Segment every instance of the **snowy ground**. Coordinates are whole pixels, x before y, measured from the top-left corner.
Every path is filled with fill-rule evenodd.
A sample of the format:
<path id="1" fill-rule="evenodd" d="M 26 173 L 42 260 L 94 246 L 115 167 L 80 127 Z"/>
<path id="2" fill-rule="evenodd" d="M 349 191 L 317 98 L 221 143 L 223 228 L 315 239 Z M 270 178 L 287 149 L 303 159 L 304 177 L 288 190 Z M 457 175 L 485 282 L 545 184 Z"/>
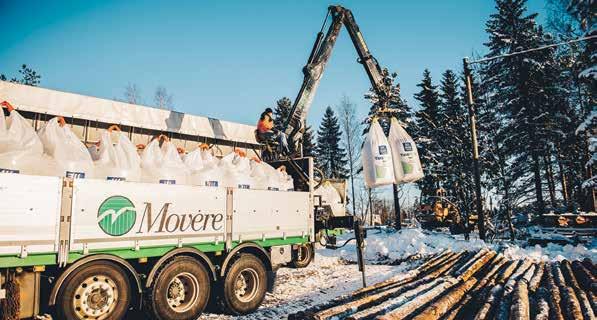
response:
<path id="1" fill-rule="evenodd" d="M 456 251 L 479 249 L 487 246 L 501 252 L 508 258 L 518 258 L 527 257 L 537 261 L 590 258 L 597 261 L 597 239 L 586 246 L 580 245 L 575 246 L 569 245 L 563 246 L 551 244 L 545 247 L 536 246 L 524 248 L 515 245 L 502 243 L 496 244 L 487 244 L 478 239 L 464 240 L 460 237 L 447 234 L 429 232 L 418 229 L 407 229 L 397 233 L 392 233 L 381 230 L 369 230 L 365 255 L 368 263 L 366 267 L 367 284 L 372 284 L 393 277 L 403 277 L 407 271 L 419 265 L 417 260 L 402 261 L 409 257 L 414 259 L 419 255 L 426 255 L 449 249 Z M 281 269 L 278 273 L 277 286 L 273 294 L 268 293 L 262 306 L 253 314 L 241 317 L 235 317 L 218 314 L 205 314 L 199 319 L 221 320 L 236 319 L 240 320 L 267 319 L 285 319 L 287 315 L 330 300 L 336 297 L 362 287 L 361 276 L 355 264 L 356 254 L 353 241 L 340 250 L 318 249 L 315 262 L 305 269 Z M 353 235 L 347 233 L 342 238 L 347 239 Z"/>
<path id="2" fill-rule="evenodd" d="M 318 250 L 316 260 L 305 269 L 295 269 L 283 268 L 278 271 L 277 283 L 274 293 L 268 293 L 262 306 L 254 313 L 246 316 L 236 317 L 218 314 L 205 314 L 199 319 L 215 319 L 219 320 L 228 319 L 248 320 L 267 319 L 285 319 L 287 315 L 322 303 L 343 294 L 353 291 L 362 287 L 361 275 L 356 264 L 347 264 L 338 257 L 325 256 L 327 250 Z M 367 284 L 371 284 L 385 280 L 401 273 L 410 268 L 404 264 L 400 266 L 380 265 L 370 265 L 366 267 Z"/>

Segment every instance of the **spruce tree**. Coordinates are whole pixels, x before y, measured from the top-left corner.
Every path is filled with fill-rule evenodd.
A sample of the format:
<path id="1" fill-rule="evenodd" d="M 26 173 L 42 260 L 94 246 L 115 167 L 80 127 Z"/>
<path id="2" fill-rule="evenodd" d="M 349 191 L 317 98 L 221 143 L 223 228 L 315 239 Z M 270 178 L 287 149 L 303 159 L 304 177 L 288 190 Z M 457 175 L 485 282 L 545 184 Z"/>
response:
<path id="1" fill-rule="evenodd" d="M 392 83 L 390 93 L 390 97 L 386 107 L 389 112 L 385 115 L 397 118 L 406 128 L 411 133 L 416 130 L 416 125 L 413 121 L 412 116 L 412 112 L 406 101 L 401 97 L 400 90 L 400 85 L 396 81 L 397 73 L 386 75 L 386 81 Z M 370 88 L 369 92 L 365 95 L 365 99 L 372 103 L 369 113 L 370 117 L 382 108 L 382 101 L 377 96 L 374 90 Z M 390 121 L 390 117 L 384 117 L 379 119 L 378 118 L 380 124 L 386 135 L 389 133 Z M 369 132 L 369 124 L 363 128 L 363 135 Z"/>
<path id="2" fill-rule="evenodd" d="M 289 115 L 292 104 L 291 99 L 284 97 L 276 101 L 276 105 L 274 108 L 273 112 L 275 128 L 280 131 L 284 131 L 282 127 Z"/>
<path id="3" fill-rule="evenodd" d="M 527 190 L 534 190 L 536 208 L 539 215 L 545 212 L 541 171 L 541 156 L 545 153 L 549 134 L 544 121 L 548 114 L 546 107 L 547 98 L 543 64 L 546 60 L 545 52 L 535 51 L 525 54 L 491 60 L 484 67 L 484 78 L 497 111 L 501 113 L 506 121 L 501 133 L 504 149 L 511 172 L 516 176 L 524 177 L 530 175 L 532 179 L 519 179 L 520 197 L 526 197 Z M 488 56 L 495 56 L 537 47 L 544 44 L 541 31 L 535 24 L 536 14 L 526 15 L 526 0 L 496 0 L 497 13 L 492 14 L 486 25 L 490 40 L 485 44 L 489 49 Z"/>
<path id="4" fill-rule="evenodd" d="M 440 109 L 440 101 L 436 86 L 432 82 L 430 72 L 426 69 L 423 74 L 423 79 L 417 86 L 421 88 L 419 92 L 415 94 L 415 99 L 420 102 L 420 109 L 415 113 L 415 117 L 417 125 L 417 131 L 415 135 L 415 140 L 419 149 L 419 153 L 422 164 L 425 177 L 417 182 L 421 190 L 422 196 L 427 196 L 435 194 L 435 190 L 441 186 L 440 183 L 445 172 L 441 162 L 442 150 L 439 143 L 443 138 L 441 130 L 442 119 Z"/>
<path id="5" fill-rule="evenodd" d="M 438 142 L 443 150 L 442 156 L 439 160 L 444 168 L 450 168 L 445 172 L 443 186 L 447 194 L 458 200 L 461 204 L 470 203 L 473 196 L 472 169 L 471 143 L 467 120 L 467 111 L 464 106 L 459 90 L 458 79 L 455 73 L 451 70 L 448 70 L 443 73 L 440 85 L 440 90 L 441 106 L 440 110 L 443 120 L 440 125 L 445 137 Z"/>
<path id="6" fill-rule="evenodd" d="M 321 123 L 317 132 L 316 161 L 318 166 L 323 172 L 326 178 L 335 178 L 342 179 L 348 177 L 347 166 L 346 152 L 341 146 L 342 133 L 336 116 L 332 108 L 328 106 Z"/>

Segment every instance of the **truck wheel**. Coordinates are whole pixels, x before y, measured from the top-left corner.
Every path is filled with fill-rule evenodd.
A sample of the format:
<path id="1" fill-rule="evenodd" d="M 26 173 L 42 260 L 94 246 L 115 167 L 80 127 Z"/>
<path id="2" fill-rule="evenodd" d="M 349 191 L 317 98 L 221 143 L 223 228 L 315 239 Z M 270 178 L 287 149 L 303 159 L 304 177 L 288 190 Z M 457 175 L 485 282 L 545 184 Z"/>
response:
<path id="1" fill-rule="evenodd" d="M 292 267 L 297 268 L 304 268 L 308 266 L 313 259 L 314 255 L 314 250 L 312 244 L 303 244 L 298 246 L 298 248 L 292 252 Z"/>
<path id="2" fill-rule="evenodd" d="M 223 292 L 221 296 L 224 308 L 230 313 L 236 315 L 241 315 L 249 313 L 257 309 L 264 299 L 267 287 L 267 272 L 265 267 L 261 260 L 253 255 L 249 254 L 241 254 L 227 271 L 222 288 Z"/>
<path id="3" fill-rule="evenodd" d="M 123 319 L 129 308 L 131 300 L 131 289 L 129 279 L 126 273 L 117 265 L 111 262 L 105 261 L 95 261 L 80 267 L 67 277 L 59 290 L 57 304 L 56 302 L 58 319 L 92 319 L 96 320 L 111 319 Z"/>
<path id="4" fill-rule="evenodd" d="M 178 320 L 193 319 L 197 319 L 205 308 L 210 296 L 210 280 L 209 275 L 204 266 L 194 258 L 186 256 L 180 256 L 173 259 L 164 266 L 159 271 L 156 279 L 152 286 L 150 294 L 147 298 L 148 303 L 151 307 L 152 316 L 157 319 Z"/>

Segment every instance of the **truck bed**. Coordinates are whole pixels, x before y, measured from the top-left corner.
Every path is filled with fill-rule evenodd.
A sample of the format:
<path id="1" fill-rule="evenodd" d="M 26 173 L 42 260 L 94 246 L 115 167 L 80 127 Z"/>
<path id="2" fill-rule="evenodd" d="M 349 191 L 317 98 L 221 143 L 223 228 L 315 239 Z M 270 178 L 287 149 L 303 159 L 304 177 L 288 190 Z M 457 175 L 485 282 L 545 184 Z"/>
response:
<path id="1" fill-rule="evenodd" d="M 193 246 L 205 252 L 228 250 L 242 242 L 255 241 L 263 246 L 309 242 L 313 235 L 313 225 L 311 196 L 309 192 L 293 192 L 159 184 L 87 179 L 75 179 L 0 173 L 0 267 L 9 267 L 42 264 L 55 264 L 64 265 L 90 253 L 99 252 L 114 254 L 126 259 L 159 256 L 174 247 Z"/>

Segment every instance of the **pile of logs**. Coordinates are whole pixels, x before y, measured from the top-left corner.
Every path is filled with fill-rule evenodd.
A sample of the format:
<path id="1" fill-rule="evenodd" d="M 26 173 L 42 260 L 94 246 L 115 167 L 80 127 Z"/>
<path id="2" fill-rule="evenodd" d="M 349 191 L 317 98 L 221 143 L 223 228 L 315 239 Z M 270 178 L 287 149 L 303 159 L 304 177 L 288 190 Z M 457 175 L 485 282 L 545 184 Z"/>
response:
<path id="1" fill-rule="evenodd" d="M 518 260 L 510 260 L 492 250 L 484 249 L 476 252 L 458 252 L 445 251 L 429 257 L 423 264 L 403 275 L 364 288 L 301 312 L 289 315 L 288 320 L 311 319 L 378 319 L 382 320 L 405 319 L 427 320 L 432 319 L 556 319 L 560 320 L 575 319 L 596 319 L 597 305 L 597 297 L 596 266 L 589 260 L 578 261 L 544 262 L 539 263 L 524 259 Z"/>

